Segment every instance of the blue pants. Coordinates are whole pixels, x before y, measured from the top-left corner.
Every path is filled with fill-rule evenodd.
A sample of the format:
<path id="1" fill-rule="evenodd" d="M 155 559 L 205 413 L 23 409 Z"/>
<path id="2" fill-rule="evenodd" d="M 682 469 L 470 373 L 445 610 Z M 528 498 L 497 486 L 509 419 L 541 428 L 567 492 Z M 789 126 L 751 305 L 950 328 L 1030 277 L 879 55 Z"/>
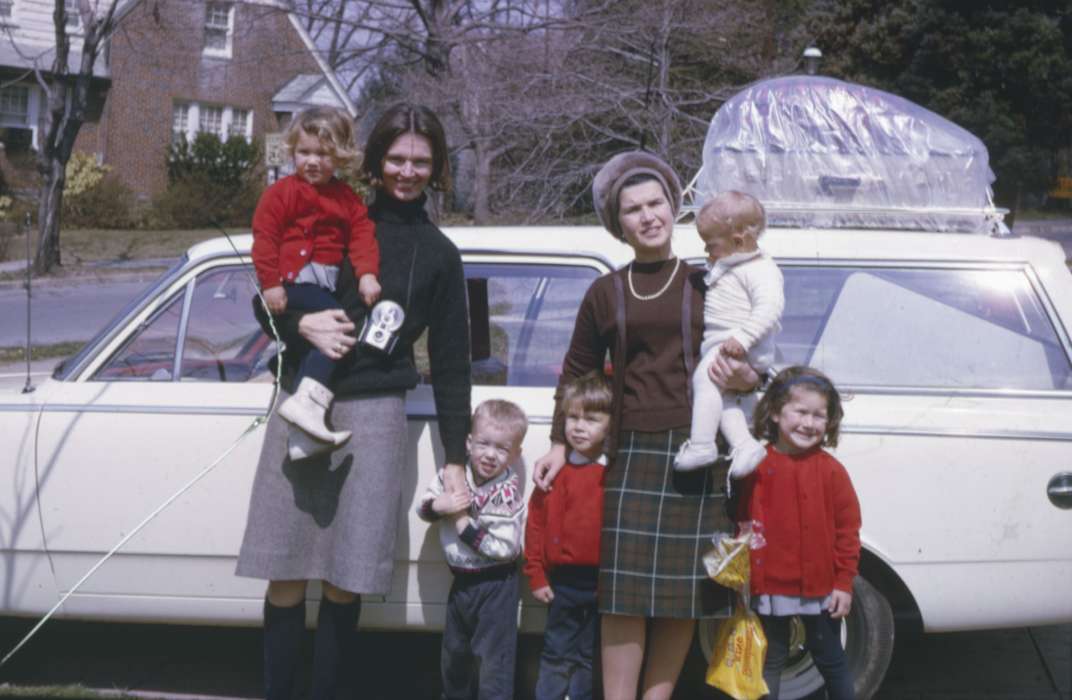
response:
<path id="1" fill-rule="evenodd" d="M 591 700 L 593 696 L 593 658 L 598 648 L 599 615 L 597 607 L 596 584 L 598 569 L 594 569 L 590 582 L 577 580 L 577 577 L 557 576 L 552 572 L 552 589 L 554 596 L 549 608 L 535 692 L 535 700 L 561 700 L 568 695 L 571 700 Z"/>
<path id="2" fill-rule="evenodd" d="M 287 310 L 313 312 L 341 308 L 338 302 L 330 291 L 312 283 L 286 284 Z M 327 387 L 331 388 L 331 378 L 337 363 L 313 346 L 300 361 L 295 383 L 300 384 L 301 379 L 308 377 Z"/>
<path id="3" fill-rule="evenodd" d="M 819 615 L 803 615 L 799 616 L 805 628 L 806 636 L 806 647 L 824 679 L 828 700 L 855 700 L 853 681 L 841 643 L 840 634 L 840 620 L 833 620 L 825 610 Z M 787 662 L 791 616 L 766 616 L 760 615 L 768 645 L 763 677 L 769 688 L 768 698 L 775 700 L 779 697 L 780 677 Z"/>
<path id="4" fill-rule="evenodd" d="M 519 579 L 515 565 L 497 567 L 491 572 L 472 574 L 456 574 L 448 596 L 446 622 L 442 640 L 441 661 L 442 699 L 447 700 L 512 700 L 514 696 L 514 679 L 517 639 L 517 620 L 519 596 Z"/>

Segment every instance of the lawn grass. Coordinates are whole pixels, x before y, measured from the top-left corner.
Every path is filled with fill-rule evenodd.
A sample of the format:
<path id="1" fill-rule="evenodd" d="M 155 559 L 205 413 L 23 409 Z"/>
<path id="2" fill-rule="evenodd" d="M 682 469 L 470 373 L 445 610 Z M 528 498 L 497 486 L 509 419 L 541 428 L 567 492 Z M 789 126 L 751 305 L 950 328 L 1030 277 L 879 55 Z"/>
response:
<path id="1" fill-rule="evenodd" d="M 109 261 L 121 261 L 151 258 L 178 258 L 193 244 L 222 235 L 217 229 L 171 230 L 129 230 L 81 229 L 62 231 L 60 238 L 61 254 L 64 264 L 78 264 L 86 262 Z M 7 259 L 21 259 L 25 254 L 25 238 L 20 235 L 12 235 L 7 243 Z M 227 230 L 228 234 L 234 235 L 247 232 L 244 230 Z M 36 231 L 31 241 L 35 243 Z"/>
<path id="2" fill-rule="evenodd" d="M 67 357 L 80 350 L 85 343 L 84 341 L 66 341 L 57 343 L 33 345 L 31 349 L 31 361 L 35 361 Z M 25 361 L 25 346 L 12 346 L 0 347 L 0 365 L 11 364 Z"/>

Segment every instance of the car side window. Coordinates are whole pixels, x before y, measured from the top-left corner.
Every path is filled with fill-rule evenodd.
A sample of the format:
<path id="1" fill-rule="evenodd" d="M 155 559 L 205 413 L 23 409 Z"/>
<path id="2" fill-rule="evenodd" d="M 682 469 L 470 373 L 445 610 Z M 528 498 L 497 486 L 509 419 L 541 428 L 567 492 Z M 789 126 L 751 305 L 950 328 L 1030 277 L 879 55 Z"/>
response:
<path id="1" fill-rule="evenodd" d="M 237 382 L 249 381 L 258 375 L 267 373 L 266 363 L 274 352 L 274 343 L 262 332 L 253 315 L 250 300 L 257 292 L 251 273 L 237 265 L 210 270 L 198 276 L 190 302 L 190 309 L 184 337 L 180 376 L 181 380 Z"/>
<path id="2" fill-rule="evenodd" d="M 153 381 L 173 381 L 177 337 L 184 303 L 184 287 L 146 321 L 124 345 L 95 375 L 94 379 L 100 381 L 119 381 L 130 380 Z"/>
<path id="3" fill-rule="evenodd" d="M 469 306 L 473 385 L 556 386 L 572 332 L 578 307 L 588 287 L 601 271 L 582 265 L 562 265 L 543 263 L 469 263 L 465 265 Z M 431 380 L 424 339 L 414 348 L 418 369 L 426 383 Z"/>
<path id="4" fill-rule="evenodd" d="M 254 281 L 241 265 L 212 268 L 203 272 L 193 281 L 192 293 L 188 283 L 151 317 L 97 373 L 94 379 L 109 381 L 124 380 L 175 381 L 175 367 L 179 366 L 178 379 L 185 381 L 210 381 L 241 382 L 259 379 L 270 381 L 267 362 L 274 352 L 275 345 L 261 330 L 254 318 L 249 301 L 255 293 Z"/>
<path id="5" fill-rule="evenodd" d="M 844 385 L 980 389 L 1047 390 L 1072 388 L 1072 365 L 1049 316 L 1029 278 L 1023 270 L 997 269 L 943 269 L 927 268 L 785 266 L 786 304 L 782 331 L 777 341 L 780 364 L 811 364 Z"/>

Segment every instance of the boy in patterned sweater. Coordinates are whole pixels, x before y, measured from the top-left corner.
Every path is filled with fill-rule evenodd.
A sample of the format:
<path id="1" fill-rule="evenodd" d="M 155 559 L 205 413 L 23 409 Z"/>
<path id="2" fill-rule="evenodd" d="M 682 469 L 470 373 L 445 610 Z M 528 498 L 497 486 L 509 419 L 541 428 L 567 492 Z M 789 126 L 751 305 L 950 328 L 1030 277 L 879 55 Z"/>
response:
<path id="1" fill-rule="evenodd" d="M 423 520 L 440 523 L 440 541 L 454 578 L 448 597 L 441 655 L 442 698 L 510 699 L 514 694 L 514 673 L 517 638 L 517 610 L 519 595 L 517 560 L 521 552 L 525 508 L 523 485 L 511 466 L 520 456 L 522 441 L 527 431 L 527 419 L 521 408 L 506 400 L 487 400 L 476 407 L 467 441 L 469 462 L 466 473 L 469 489 L 463 493 L 445 490 L 441 471 L 432 482 L 419 503 L 418 514 Z"/>

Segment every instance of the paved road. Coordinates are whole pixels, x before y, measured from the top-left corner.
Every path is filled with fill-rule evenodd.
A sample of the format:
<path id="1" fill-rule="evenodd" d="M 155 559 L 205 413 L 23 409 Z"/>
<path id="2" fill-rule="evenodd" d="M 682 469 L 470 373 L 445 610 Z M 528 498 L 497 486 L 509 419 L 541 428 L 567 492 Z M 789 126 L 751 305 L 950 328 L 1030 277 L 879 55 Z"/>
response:
<path id="1" fill-rule="evenodd" d="M 137 296 L 148 284 L 144 281 L 94 281 L 68 285 L 44 284 L 33 287 L 31 336 L 34 344 L 49 344 L 64 341 L 84 341 L 89 339 L 128 302 Z M 0 347 L 24 345 L 26 336 L 26 294 L 24 289 L 9 287 L 0 289 Z"/>
<path id="2" fill-rule="evenodd" d="M 168 694 L 192 694 L 252 698 L 260 694 L 260 630 L 53 622 L 0 675 L 0 683 L 35 684 L 79 683 L 95 688 L 120 688 Z M 900 639 L 885 684 L 875 700 L 1072 700 L 1072 625 L 1058 627 L 934 635 Z M 363 633 L 355 660 L 363 677 L 361 698 L 369 700 L 432 700 L 438 693 L 439 636 L 431 633 Z M 31 624 L 24 620 L 0 619 L 0 644 L 5 652 Z M 537 653 L 538 638 L 522 637 L 523 653 Z M 674 700 L 688 700 L 680 692 Z M 311 633 L 305 648 L 311 647 Z"/>

